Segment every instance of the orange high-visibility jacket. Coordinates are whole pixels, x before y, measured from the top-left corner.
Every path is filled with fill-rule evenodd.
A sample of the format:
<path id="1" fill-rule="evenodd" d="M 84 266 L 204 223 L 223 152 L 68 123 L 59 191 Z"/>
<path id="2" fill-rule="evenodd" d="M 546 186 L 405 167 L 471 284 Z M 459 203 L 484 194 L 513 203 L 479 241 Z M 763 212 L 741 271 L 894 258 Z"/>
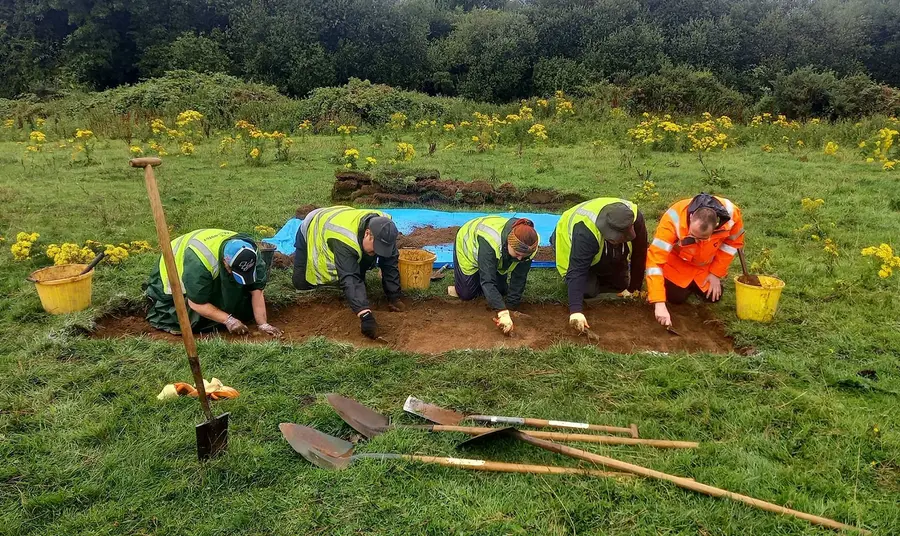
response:
<path id="1" fill-rule="evenodd" d="M 708 240 L 700 241 L 687 245 L 682 245 L 682 239 L 689 237 L 688 207 L 693 199 L 685 199 L 674 204 L 663 215 L 656 230 L 653 240 L 649 247 L 646 266 L 646 278 L 650 303 L 666 302 L 665 279 L 682 288 L 688 287 L 693 280 L 704 293 L 709 287 L 706 279 L 710 273 L 721 278 L 727 275 L 728 268 L 739 248 L 743 247 L 744 227 L 740 210 L 728 199 L 715 197 L 726 209 L 731 217 L 729 221 L 716 229 Z"/>

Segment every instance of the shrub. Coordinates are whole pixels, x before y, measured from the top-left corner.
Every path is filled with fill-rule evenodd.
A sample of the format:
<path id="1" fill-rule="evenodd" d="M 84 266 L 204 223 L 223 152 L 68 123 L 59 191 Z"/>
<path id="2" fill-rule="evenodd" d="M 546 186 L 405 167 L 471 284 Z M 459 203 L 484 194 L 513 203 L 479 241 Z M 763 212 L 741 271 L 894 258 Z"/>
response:
<path id="1" fill-rule="evenodd" d="M 709 112 L 716 116 L 723 115 L 740 118 L 743 114 L 745 102 L 744 97 L 736 91 L 725 86 L 709 71 L 696 71 L 684 66 L 663 68 L 659 73 L 636 78 L 631 81 L 627 106 L 634 113 L 641 113 L 645 111 L 668 112 L 684 114 L 696 114 L 702 112 Z"/>

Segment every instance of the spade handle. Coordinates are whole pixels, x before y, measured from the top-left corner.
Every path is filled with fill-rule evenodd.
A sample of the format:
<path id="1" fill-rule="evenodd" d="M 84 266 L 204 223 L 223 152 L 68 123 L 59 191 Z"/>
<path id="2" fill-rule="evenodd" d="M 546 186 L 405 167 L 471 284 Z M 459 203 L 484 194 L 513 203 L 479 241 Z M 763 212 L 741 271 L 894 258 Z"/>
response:
<path id="1" fill-rule="evenodd" d="M 131 167 L 142 167 L 144 171 L 145 184 L 153 215 L 159 243 L 165 265 L 183 341 L 194 380 L 202 410 L 208 422 L 214 420 L 205 391 L 202 372 L 191 324 L 188 315 L 184 295 L 174 257 L 164 211 L 161 201 L 153 168 L 154 165 L 161 165 L 161 160 L 156 158 L 144 158 L 130 160 Z"/>

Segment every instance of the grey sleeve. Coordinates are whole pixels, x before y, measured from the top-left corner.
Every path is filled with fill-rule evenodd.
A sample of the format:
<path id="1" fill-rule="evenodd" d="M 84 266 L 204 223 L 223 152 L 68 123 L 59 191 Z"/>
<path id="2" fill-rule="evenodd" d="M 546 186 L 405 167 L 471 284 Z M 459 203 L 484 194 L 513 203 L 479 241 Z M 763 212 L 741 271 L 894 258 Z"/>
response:
<path id="1" fill-rule="evenodd" d="M 508 309 L 502 295 L 497 288 L 498 262 L 494 251 L 485 239 L 478 237 L 478 269 L 481 288 L 484 295 L 490 307 L 497 311 Z"/>
<path id="2" fill-rule="evenodd" d="M 510 279 L 506 301 L 507 307 L 511 310 L 517 310 L 520 304 L 526 286 L 528 274 L 532 265 L 532 260 L 528 259 L 519 263 L 510 275 Z"/>
<path id="3" fill-rule="evenodd" d="M 569 268 L 565 277 L 568 288 L 568 298 L 570 313 L 582 312 L 585 292 L 588 276 L 592 261 L 600 250 L 600 245 L 594 236 L 586 228 L 583 223 L 577 223 L 574 228 L 569 263 Z"/>

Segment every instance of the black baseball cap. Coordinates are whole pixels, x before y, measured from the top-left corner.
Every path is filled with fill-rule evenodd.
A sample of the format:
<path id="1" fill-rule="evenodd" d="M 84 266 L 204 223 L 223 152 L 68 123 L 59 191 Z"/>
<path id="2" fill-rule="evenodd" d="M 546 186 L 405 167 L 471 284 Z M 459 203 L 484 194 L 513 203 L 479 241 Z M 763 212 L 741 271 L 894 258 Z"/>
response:
<path id="1" fill-rule="evenodd" d="M 380 257 L 391 257 L 396 255 L 397 249 L 396 244 L 399 232 L 395 224 L 390 218 L 377 216 L 371 219 L 368 224 L 368 228 L 373 236 L 375 254 Z"/>
<path id="2" fill-rule="evenodd" d="M 623 203 L 612 203 L 602 208 L 597 217 L 596 224 L 600 232 L 604 239 L 614 242 L 629 242 L 634 240 L 636 236 L 634 225 L 635 216 L 630 207 Z"/>
<path id="3" fill-rule="evenodd" d="M 237 282 L 242 285 L 253 284 L 256 280 L 256 270 L 258 259 L 256 251 L 254 247 L 250 242 L 243 240 L 230 240 L 225 244 L 224 253 L 225 261 L 231 270 L 232 275 Z"/>

